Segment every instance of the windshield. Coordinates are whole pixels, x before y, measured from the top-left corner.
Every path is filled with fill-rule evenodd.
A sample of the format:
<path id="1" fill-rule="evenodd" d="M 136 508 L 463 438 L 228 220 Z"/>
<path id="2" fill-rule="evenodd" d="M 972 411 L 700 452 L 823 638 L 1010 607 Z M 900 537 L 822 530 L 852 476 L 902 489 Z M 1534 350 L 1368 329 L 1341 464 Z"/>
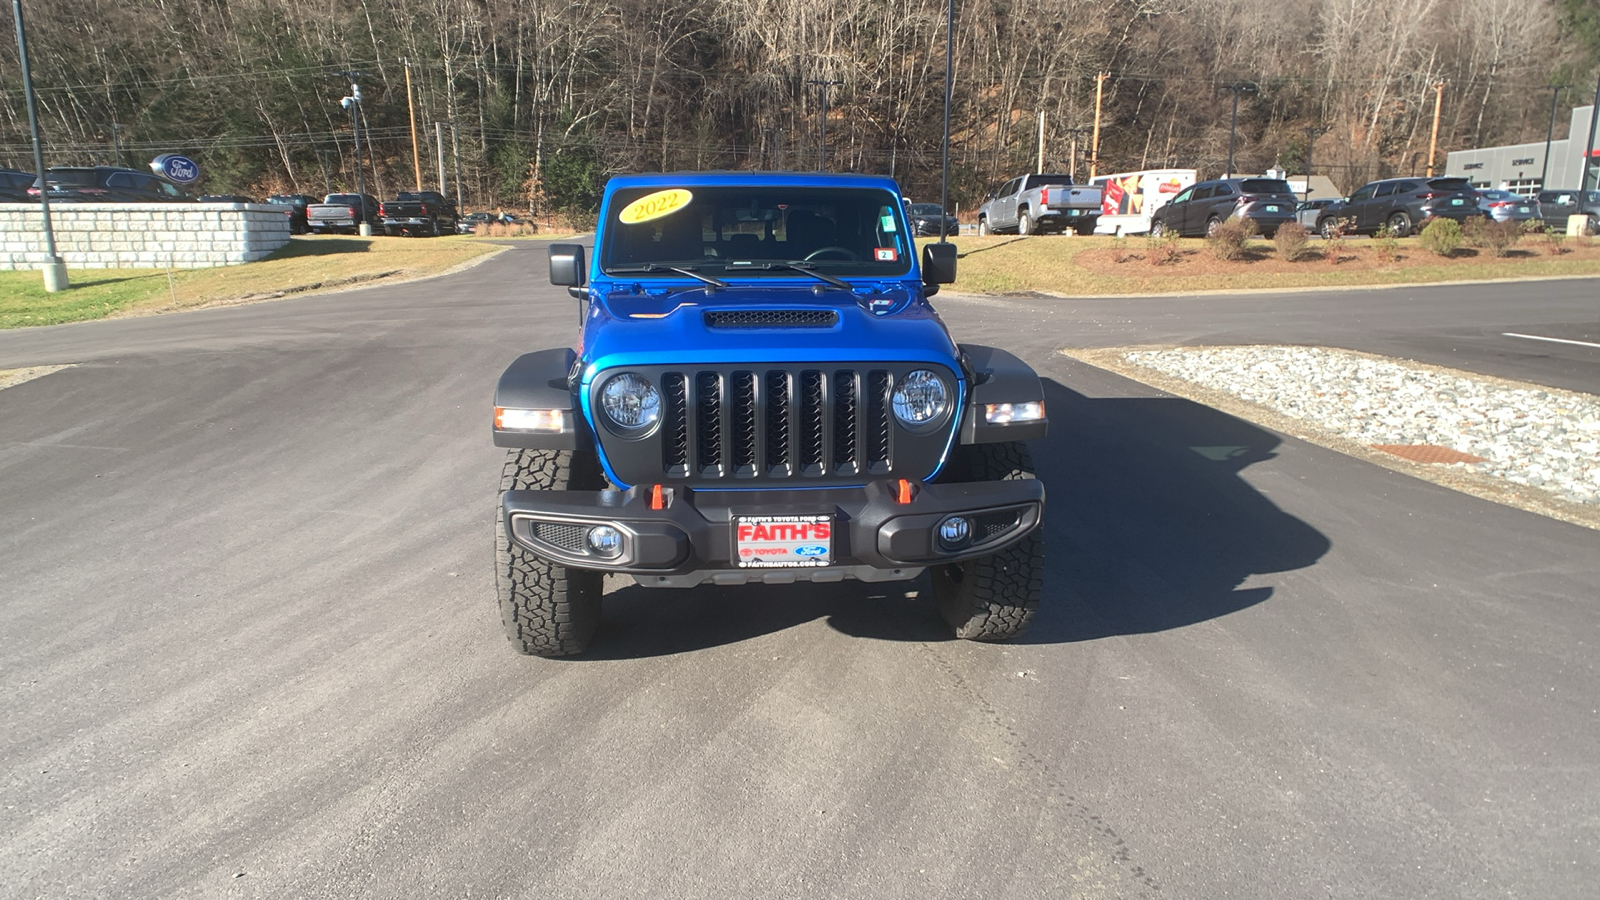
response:
<path id="1" fill-rule="evenodd" d="M 599 248 L 602 271 L 672 278 L 682 275 L 653 267 L 677 266 L 708 274 L 794 276 L 794 271 L 780 266 L 764 268 L 766 264 L 805 261 L 834 275 L 898 276 L 908 273 L 913 249 L 901 213 L 901 205 L 892 193 L 882 189 L 785 186 L 716 186 L 669 189 L 654 187 L 628 188 L 616 191 L 603 213 L 604 244 Z"/>
<path id="2" fill-rule="evenodd" d="M 941 214 L 941 208 L 936 204 L 915 204 L 910 207 L 911 215 L 922 216 L 937 216 Z"/>

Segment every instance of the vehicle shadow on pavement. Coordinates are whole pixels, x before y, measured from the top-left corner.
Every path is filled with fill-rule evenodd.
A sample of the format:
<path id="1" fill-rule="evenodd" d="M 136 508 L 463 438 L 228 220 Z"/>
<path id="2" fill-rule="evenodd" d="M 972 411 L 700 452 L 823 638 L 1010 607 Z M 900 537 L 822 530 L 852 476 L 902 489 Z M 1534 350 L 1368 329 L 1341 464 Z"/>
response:
<path id="1" fill-rule="evenodd" d="M 1247 467 L 1273 458 L 1280 438 L 1247 422 L 1180 397 L 1089 398 L 1047 378 L 1043 384 L 1052 427 L 1048 438 L 1030 445 L 1037 473 L 1046 485 L 1044 596 L 1033 627 L 1018 643 L 1053 644 L 1165 631 L 1219 618 L 1266 601 L 1274 594 L 1271 587 L 1239 587 L 1247 577 L 1314 565 L 1331 547 L 1325 535 L 1277 507 L 1239 475 Z M 925 575 L 911 582 L 652 589 L 620 581 L 605 598 L 605 617 L 594 649 L 578 659 L 621 659 L 669 655 L 736 643 L 822 619 L 838 631 L 855 637 L 892 641 L 934 642 L 954 639 L 939 617 Z"/>
<path id="2" fill-rule="evenodd" d="M 1249 576 L 1289 571 L 1314 565 L 1332 545 L 1321 532 L 1279 508 L 1240 475 L 1248 467 L 1274 458 L 1282 439 L 1245 421 L 1186 399 L 1170 397 L 1087 397 L 1047 378 L 1043 385 L 1052 428 L 1049 437 L 1032 448 L 1038 474 L 1047 484 L 1045 596 L 1034 624 L 1021 643 L 1076 642 L 1112 636 L 1160 632 L 1219 618 L 1269 600 L 1273 587 L 1240 587 Z"/>

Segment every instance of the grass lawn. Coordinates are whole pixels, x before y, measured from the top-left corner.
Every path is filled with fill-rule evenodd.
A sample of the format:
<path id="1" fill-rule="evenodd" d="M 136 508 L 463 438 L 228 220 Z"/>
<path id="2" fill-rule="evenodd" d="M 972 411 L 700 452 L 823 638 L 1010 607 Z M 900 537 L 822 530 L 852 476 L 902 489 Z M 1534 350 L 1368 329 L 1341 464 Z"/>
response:
<path id="1" fill-rule="evenodd" d="M 145 314 L 253 301 L 387 280 L 405 280 L 437 274 L 501 249 L 498 245 L 468 236 L 423 239 L 382 237 L 300 236 L 265 260 L 244 265 L 204 269 L 173 270 L 170 275 L 165 269 L 69 269 L 70 289 L 53 294 L 45 293 L 41 274 L 36 270 L 0 272 L 0 328 L 56 324 L 115 316 Z"/>
<path id="2" fill-rule="evenodd" d="M 1371 239 L 1347 238 L 1340 242 L 1334 263 L 1324 242 L 1315 239 L 1308 244 L 1308 258 L 1292 262 L 1280 258 L 1272 241 L 1258 238 L 1249 242 L 1246 259 L 1231 261 L 1216 259 L 1203 239 L 1178 240 L 1176 257 L 1157 264 L 1152 260 L 1163 258 L 1145 238 L 1051 236 L 1014 236 L 962 237 L 954 239 L 960 255 L 957 281 L 951 288 L 957 291 L 998 294 L 1035 292 L 1070 296 L 1120 294 L 1187 293 L 1210 290 L 1282 289 L 1587 275 L 1600 275 L 1600 242 L 1595 238 L 1566 238 L 1558 249 L 1543 239 L 1523 239 L 1503 257 L 1466 247 L 1447 259 L 1427 251 L 1416 237 L 1401 239 L 1394 259 L 1382 259 Z"/>

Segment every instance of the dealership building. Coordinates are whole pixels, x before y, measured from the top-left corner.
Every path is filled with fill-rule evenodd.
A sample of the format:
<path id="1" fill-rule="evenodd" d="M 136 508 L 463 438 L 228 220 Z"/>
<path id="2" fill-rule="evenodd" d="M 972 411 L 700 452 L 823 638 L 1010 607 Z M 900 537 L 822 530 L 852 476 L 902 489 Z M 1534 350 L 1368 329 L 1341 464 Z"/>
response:
<path id="1" fill-rule="evenodd" d="M 1589 136 L 1594 106 L 1584 106 L 1572 109 L 1568 133 L 1571 137 L 1548 142 L 1548 167 L 1546 167 L 1546 141 L 1452 152 L 1447 154 L 1444 175 L 1466 177 L 1478 188 L 1505 188 L 1530 197 L 1541 189 L 1573 190 L 1585 187 L 1593 189 L 1600 178 L 1600 149 L 1590 146 L 1585 153 L 1584 145 Z M 1586 169 L 1588 181 L 1586 185 L 1579 185 Z"/>

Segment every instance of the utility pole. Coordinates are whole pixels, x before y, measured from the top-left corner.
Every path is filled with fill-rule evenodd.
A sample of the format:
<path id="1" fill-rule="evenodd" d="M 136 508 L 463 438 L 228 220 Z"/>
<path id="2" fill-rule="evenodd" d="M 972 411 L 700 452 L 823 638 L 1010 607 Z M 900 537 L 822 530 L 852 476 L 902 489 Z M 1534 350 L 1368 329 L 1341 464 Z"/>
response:
<path id="1" fill-rule="evenodd" d="M 844 84 L 842 80 L 811 79 L 808 84 L 820 86 L 822 95 L 821 116 L 821 136 L 819 158 L 819 171 L 826 171 L 828 100 L 828 87 Z"/>
<path id="2" fill-rule="evenodd" d="M 1091 181 L 1096 177 L 1099 159 L 1098 155 L 1103 93 L 1103 81 L 1110 77 L 1110 73 L 1097 73 L 1096 80 L 1095 115 L 1093 129 L 1090 165 L 1090 177 Z"/>
<path id="3" fill-rule="evenodd" d="M 1434 174 L 1434 162 L 1436 154 L 1437 140 L 1442 104 L 1442 92 L 1448 81 L 1441 80 L 1433 85 L 1436 95 L 1436 100 L 1430 142 L 1430 147 L 1426 177 L 1432 178 Z"/>
<path id="4" fill-rule="evenodd" d="M 362 159 L 360 127 L 360 105 L 362 98 L 357 79 L 365 73 L 351 71 L 334 73 L 349 78 L 351 85 L 351 94 L 341 99 L 341 105 L 348 109 L 351 114 L 354 143 L 355 144 L 358 193 L 361 198 L 361 221 L 357 232 L 364 237 L 372 236 L 372 227 L 368 220 L 370 211 L 365 204 L 366 192 Z"/>
<path id="5" fill-rule="evenodd" d="M 454 171 L 455 191 L 454 196 L 458 209 L 463 202 L 462 196 L 461 165 L 459 146 L 459 125 L 452 119 L 449 123 L 451 127 L 452 145 L 452 155 Z"/>
<path id="6" fill-rule="evenodd" d="M 65 263 L 58 257 L 53 231 L 49 205 L 47 173 L 43 159 L 36 104 L 27 49 L 21 0 L 13 0 L 14 14 L 21 72 L 27 107 L 42 217 L 42 223 L 46 244 L 46 258 L 42 266 L 44 289 L 52 294 L 70 287 Z"/>
<path id="7" fill-rule="evenodd" d="M 403 60 L 407 93 L 408 109 L 413 150 L 415 178 L 415 188 L 418 192 L 423 189 L 422 173 L 420 161 L 420 153 L 412 89 L 411 66 L 408 58 Z"/>

